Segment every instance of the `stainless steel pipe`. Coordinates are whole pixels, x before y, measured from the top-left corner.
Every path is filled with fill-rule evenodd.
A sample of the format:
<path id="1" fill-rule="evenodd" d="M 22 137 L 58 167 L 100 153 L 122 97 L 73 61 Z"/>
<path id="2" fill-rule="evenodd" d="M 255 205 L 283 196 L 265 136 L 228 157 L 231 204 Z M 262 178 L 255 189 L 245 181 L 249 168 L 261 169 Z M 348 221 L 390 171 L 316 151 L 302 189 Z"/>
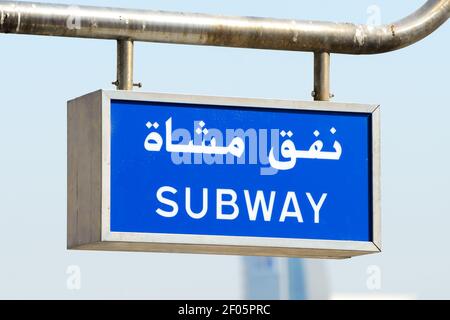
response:
<path id="1" fill-rule="evenodd" d="M 288 20 L 248 17 L 228 17 L 202 14 L 165 12 L 82 6 L 75 6 L 26 2 L 0 1 L 0 33 L 7 33 L 122 40 L 235 47 L 351 54 L 373 54 L 391 51 L 408 46 L 424 38 L 446 22 L 450 15 L 450 0 L 429 0 L 417 11 L 403 20 L 382 26 L 371 26 L 346 23 Z"/>
<path id="2" fill-rule="evenodd" d="M 314 100 L 319 101 L 328 101 L 331 99 L 330 84 L 330 54 L 327 52 L 321 52 L 319 53 L 314 53 L 314 87 L 313 96 Z"/>
<path id="3" fill-rule="evenodd" d="M 117 40 L 117 79 L 115 85 L 118 90 L 132 90 L 134 85 L 133 81 L 134 55 L 134 45 L 133 41 L 129 40 Z"/>

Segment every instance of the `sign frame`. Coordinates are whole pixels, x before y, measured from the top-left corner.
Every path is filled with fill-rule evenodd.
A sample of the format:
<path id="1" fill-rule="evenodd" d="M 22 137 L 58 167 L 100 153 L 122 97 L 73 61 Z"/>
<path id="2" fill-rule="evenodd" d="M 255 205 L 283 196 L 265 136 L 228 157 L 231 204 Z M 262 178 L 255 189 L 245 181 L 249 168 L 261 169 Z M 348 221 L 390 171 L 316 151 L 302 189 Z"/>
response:
<path id="1" fill-rule="evenodd" d="M 317 102 L 200 96 L 189 95 L 99 90 L 68 102 L 68 180 L 67 249 L 87 250 L 164 252 L 237 255 L 301 257 L 316 258 L 346 258 L 361 255 L 381 252 L 380 169 L 380 110 L 378 105 L 351 104 L 347 103 Z M 370 114 L 371 124 L 372 151 L 371 186 L 372 194 L 370 198 L 372 205 L 372 241 L 346 241 L 230 236 L 165 234 L 147 233 L 122 233 L 110 231 L 110 171 L 111 129 L 110 120 L 111 100 L 148 101 L 216 106 L 282 109 L 305 111 L 344 112 Z"/>

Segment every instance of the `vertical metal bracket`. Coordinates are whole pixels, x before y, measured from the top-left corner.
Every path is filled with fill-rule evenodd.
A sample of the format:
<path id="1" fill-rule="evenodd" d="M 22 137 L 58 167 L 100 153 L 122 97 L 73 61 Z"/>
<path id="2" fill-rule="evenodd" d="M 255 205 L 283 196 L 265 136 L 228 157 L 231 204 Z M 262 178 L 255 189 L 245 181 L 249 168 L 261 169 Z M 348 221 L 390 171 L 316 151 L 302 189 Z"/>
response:
<path id="1" fill-rule="evenodd" d="M 117 40 L 117 80 L 113 83 L 116 87 L 117 90 L 133 90 L 134 86 L 141 88 L 143 84 L 139 83 L 135 84 L 133 82 L 134 55 L 134 42 L 131 40 Z"/>
<path id="2" fill-rule="evenodd" d="M 315 101 L 329 101 L 334 95 L 330 93 L 330 52 L 314 52 L 314 91 L 311 93 Z"/>

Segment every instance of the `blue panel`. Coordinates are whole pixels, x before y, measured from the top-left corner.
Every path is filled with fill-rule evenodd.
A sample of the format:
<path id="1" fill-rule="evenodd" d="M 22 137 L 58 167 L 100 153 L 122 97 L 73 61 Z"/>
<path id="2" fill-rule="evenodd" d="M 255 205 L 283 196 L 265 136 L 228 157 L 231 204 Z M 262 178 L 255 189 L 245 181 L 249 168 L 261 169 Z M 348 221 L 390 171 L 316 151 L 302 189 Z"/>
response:
<path id="1" fill-rule="evenodd" d="M 111 232 L 124 232 L 266 237 L 280 238 L 371 241 L 371 114 L 228 107 L 151 102 L 119 101 L 112 100 L 111 108 Z M 230 154 L 225 156 L 182 153 L 171 153 L 166 150 L 166 122 L 170 118 L 172 123 L 173 144 L 187 144 L 191 138 L 195 146 L 201 144 L 203 133 L 197 134 L 195 129 L 208 129 L 205 145 L 210 147 L 211 137 L 216 137 L 217 146 L 228 145 L 232 137 L 221 142 L 218 132 L 241 128 L 249 134 L 245 140 L 243 134 L 236 134 L 245 141 L 245 153 L 241 158 L 246 164 L 237 164 L 237 158 Z M 270 148 L 281 144 L 287 139 L 293 141 L 296 150 L 306 154 L 315 146 L 323 154 L 336 154 L 335 141 L 339 142 L 341 150 L 338 160 L 299 157 L 292 169 L 275 171 L 267 161 L 267 155 Z M 236 192 L 239 215 L 233 220 L 216 219 L 216 189 L 231 189 Z M 276 192 L 270 221 L 265 221 L 260 209 L 254 222 L 250 220 L 244 190 L 248 190 L 252 204 L 258 190 L 262 191 L 268 204 L 272 190 Z M 178 209 L 176 216 L 168 218 L 157 213 L 157 209 L 171 211 L 171 205 L 157 200 L 157 190 L 166 185 L 177 190 L 176 194 L 163 193 L 164 198 L 176 202 Z M 191 207 L 194 212 L 200 212 L 202 208 L 202 188 L 208 189 L 208 210 L 202 219 L 193 219 L 186 212 L 186 187 L 191 189 Z M 302 222 L 296 217 L 285 217 L 284 222 L 280 220 L 288 191 L 294 193 L 297 200 Z M 157 132 L 163 141 L 160 152 L 146 150 L 144 143 L 150 132 Z M 314 212 L 308 192 L 316 205 L 326 192 L 326 196 L 319 213 L 319 221 L 314 221 Z M 279 148 L 275 148 L 274 154 L 279 161 L 287 161 L 280 154 Z M 231 206 L 223 206 L 224 214 L 234 212 Z M 289 201 L 287 211 L 295 211 L 295 205 Z M 254 146 L 255 136 L 259 143 Z M 323 146 L 317 147 L 319 139 Z M 224 200 L 231 198 L 224 195 Z"/>

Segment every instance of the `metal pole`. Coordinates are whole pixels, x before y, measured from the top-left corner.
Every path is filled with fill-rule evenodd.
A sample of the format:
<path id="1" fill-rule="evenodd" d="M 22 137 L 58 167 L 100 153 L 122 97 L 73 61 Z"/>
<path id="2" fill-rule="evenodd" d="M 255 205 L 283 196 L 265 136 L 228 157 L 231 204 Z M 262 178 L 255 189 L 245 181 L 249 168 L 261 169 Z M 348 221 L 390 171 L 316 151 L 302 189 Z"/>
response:
<path id="1" fill-rule="evenodd" d="M 129 40 L 117 40 L 117 79 L 115 83 L 117 90 L 133 90 L 133 73 L 134 51 L 134 45 L 133 41 Z"/>
<path id="2" fill-rule="evenodd" d="M 374 54 L 396 50 L 410 45 L 426 37 L 450 18 L 450 0 L 429 0 L 418 10 L 406 18 L 396 22 L 378 26 L 360 24 L 247 17 L 230 17 L 214 15 L 96 7 L 5 1 L 0 0 L 0 33 L 28 34 L 54 36 L 140 41 L 249 48 L 353 54 Z"/>
<path id="3" fill-rule="evenodd" d="M 330 53 L 326 52 L 315 52 L 314 55 L 314 87 L 313 96 L 315 101 L 329 101 L 332 96 L 330 92 Z"/>
<path id="4" fill-rule="evenodd" d="M 376 27 L 357 24 L 244 17 L 228 17 L 211 15 L 94 7 L 7 1 L 0 0 L 0 33 L 30 34 L 39 35 L 105 39 L 114 39 L 118 41 L 117 58 L 117 79 L 115 83 L 119 90 L 133 90 L 133 41 L 140 41 L 265 49 L 307 51 L 314 52 L 314 99 L 326 101 L 330 100 L 329 78 L 330 53 L 357 54 L 377 54 L 404 48 L 426 37 L 448 20 L 450 16 L 450 0 L 429 0 L 413 14 L 397 22 Z"/>

